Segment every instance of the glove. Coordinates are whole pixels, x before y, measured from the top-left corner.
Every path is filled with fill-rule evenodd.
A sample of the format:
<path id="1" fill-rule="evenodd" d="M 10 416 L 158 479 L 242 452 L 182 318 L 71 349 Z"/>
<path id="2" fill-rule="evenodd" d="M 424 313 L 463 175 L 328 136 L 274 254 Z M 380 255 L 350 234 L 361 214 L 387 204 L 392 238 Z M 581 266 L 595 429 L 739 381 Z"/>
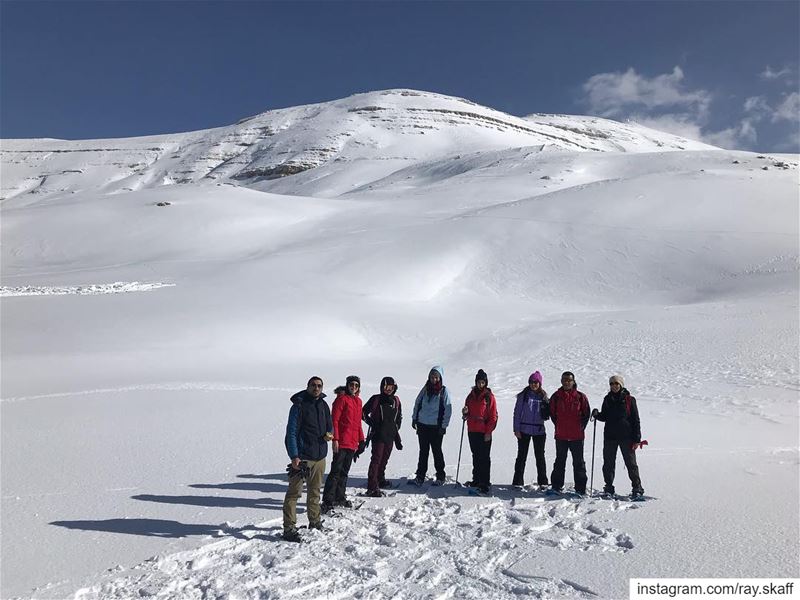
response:
<path id="1" fill-rule="evenodd" d="M 356 462 L 361 455 L 365 451 L 366 447 L 366 441 L 360 441 L 358 445 L 358 447 L 353 456 L 353 462 Z"/>
<path id="2" fill-rule="evenodd" d="M 599 413 L 598 409 L 597 408 L 593 408 L 591 412 L 591 416 L 592 418 L 596 418 Z"/>
<path id="3" fill-rule="evenodd" d="M 333 433 L 331 432 L 326 432 L 326 433 L 323 437 L 326 442 L 334 440 L 333 439 Z"/>
<path id="4" fill-rule="evenodd" d="M 412 422 L 412 427 L 415 431 L 417 428 L 417 422 L 413 421 Z"/>
<path id="5" fill-rule="evenodd" d="M 446 432 L 446 429 L 444 428 L 439 428 L 438 433 L 440 436 L 444 436 Z"/>
<path id="6" fill-rule="evenodd" d="M 403 450 L 403 446 L 400 440 L 398 439 L 395 440 L 395 445 L 396 449 L 400 451 Z"/>

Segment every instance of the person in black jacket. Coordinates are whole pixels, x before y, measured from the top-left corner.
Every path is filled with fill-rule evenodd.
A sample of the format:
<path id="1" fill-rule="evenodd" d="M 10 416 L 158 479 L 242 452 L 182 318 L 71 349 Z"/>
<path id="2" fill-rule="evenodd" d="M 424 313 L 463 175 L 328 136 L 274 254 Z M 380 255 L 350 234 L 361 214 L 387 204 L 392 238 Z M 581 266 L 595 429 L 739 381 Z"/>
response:
<path id="1" fill-rule="evenodd" d="M 403 447 L 399 431 L 402 423 L 402 406 L 400 400 L 396 395 L 397 385 L 392 377 L 387 376 L 381 380 L 380 387 L 381 393 L 373 396 L 365 403 L 362 412 L 362 417 L 369 427 L 368 439 L 372 441 L 372 454 L 368 472 L 368 483 L 367 496 L 380 497 L 384 495 L 380 488 L 392 488 L 392 483 L 385 478 L 386 467 L 394 447 L 401 451 Z M 367 442 L 361 442 L 357 455 L 364 451 Z"/>
<path id="2" fill-rule="evenodd" d="M 592 414 L 597 420 L 605 422 L 604 433 L 603 460 L 604 494 L 614 494 L 615 467 L 617 448 L 620 450 L 632 484 L 632 496 L 641 496 L 644 492 L 642 488 L 635 452 L 635 445 L 641 443 L 641 433 L 640 420 L 636 400 L 624 386 L 624 378 L 619 375 L 612 375 L 609 380 L 610 391 L 604 398 L 601 410 L 594 409 Z"/>

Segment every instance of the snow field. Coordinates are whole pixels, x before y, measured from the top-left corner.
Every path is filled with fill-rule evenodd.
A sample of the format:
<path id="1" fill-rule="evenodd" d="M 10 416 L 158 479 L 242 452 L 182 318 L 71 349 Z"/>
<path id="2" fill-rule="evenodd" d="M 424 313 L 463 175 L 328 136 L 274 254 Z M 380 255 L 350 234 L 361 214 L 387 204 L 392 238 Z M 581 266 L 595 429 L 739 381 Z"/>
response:
<path id="1" fill-rule="evenodd" d="M 608 121 L 539 115 L 517 120 L 464 101 L 404 90 L 266 113 L 227 128 L 133 140 L 4 141 L 2 220 L 2 597 L 69 598 L 514 597 L 626 597 L 629 577 L 798 577 L 798 421 L 798 246 L 797 157 L 720 151 Z M 409 415 L 414 398 L 432 364 L 442 364 L 457 413 L 479 367 L 487 372 L 501 412 L 492 452 L 495 498 L 474 498 L 448 487 L 376 500 L 332 522 L 328 535 L 306 532 L 310 542 L 299 547 L 278 541 L 287 457 L 282 444 L 290 397 L 313 374 L 323 376 L 328 393 L 350 373 L 361 375 L 366 399 L 384 374 L 396 377 L 405 412 L 404 451 L 393 453 L 388 474 L 398 480 L 414 471 L 417 451 Z M 510 427 L 514 398 L 534 369 L 552 394 L 563 370 L 572 370 L 593 407 L 600 406 L 611 373 L 622 373 L 639 404 L 647 447 L 639 455 L 643 486 L 657 500 L 639 505 L 596 500 L 546 499 L 530 490 L 515 495 L 503 487 L 511 481 L 517 444 Z M 443 441 L 448 474 L 455 475 L 460 432 L 454 421 Z M 368 460 L 352 469 L 351 494 L 363 487 Z M 271 180 L 269 169 L 303 164 L 308 170 Z M 601 487 L 601 430 L 597 431 L 594 485 Z M 616 489 L 626 494 L 629 483 L 618 459 Z M 465 443 L 460 479 L 467 479 L 471 460 Z M 555 455 L 549 424 L 548 470 Z M 535 466 L 529 453 L 526 482 Z"/>

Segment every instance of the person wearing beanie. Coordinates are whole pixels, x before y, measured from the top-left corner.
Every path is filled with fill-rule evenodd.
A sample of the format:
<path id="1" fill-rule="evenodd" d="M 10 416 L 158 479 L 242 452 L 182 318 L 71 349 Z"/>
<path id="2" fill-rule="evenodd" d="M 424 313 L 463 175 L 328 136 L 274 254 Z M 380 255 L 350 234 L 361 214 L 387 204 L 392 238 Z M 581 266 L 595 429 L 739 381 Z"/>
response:
<path id="1" fill-rule="evenodd" d="M 551 475 L 551 489 L 556 492 L 562 491 L 565 477 L 567 454 L 571 453 L 572 459 L 575 493 L 585 494 L 588 480 L 584 458 L 585 429 L 591 414 L 588 398 L 577 387 L 574 374 L 568 370 L 562 374 L 560 387 L 550 399 L 550 416 L 555 426 L 556 457 Z"/>
<path id="2" fill-rule="evenodd" d="M 490 481 L 492 433 L 496 427 L 498 419 L 496 400 L 491 390 L 488 386 L 488 376 L 480 368 L 475 378 L 475 385 L 467 396 L 462 412 L 463 418 L 467 422 L 468 438 L 473 459 L 473 470 L 472 480 L 466 483 L 466 487 L 475 487 L 483 494 L 488 494 L 491 485 Z"/>
<path id="3" fill-rule="evenodd" d="M 512 485 L 520 487 L 524 485 L 524 474 L 530 442 L 533 441 L 534 453 L 537 470 L 537 484 L 541 486 L 549 485 L 545 457 L 546 433 L 544 423 L 549 417 L 549 398 L 542 386 L 543 379 L 540 371 L 536 371 L 528 377 L 528 385 L 516 397 L 513 420 L 513 428 L 514 434 L 518 441 L 518 449 Z"/>
<path id="4" fill-rule="evenodd" d="M 624 386 L 624 378 L 620 375 L 612 375 L 609 379 L 609 393 L 605 396 L 600 412 L 596 409 L 591 413 L 596 419 L 605 423 L 604 430 L 603 460 L 604 494 L 613 495 L 615 491 L 614 484 L 617 448 L 622 455 L 632 486 L 632 497 L 640 496 L 644 494 L 639 474 L 634 445 L 641 442 L 641 432 L 640 419 L 636 400 Z"/>
<path id="5" fill-rule="evenodd" d="M 291 460 L 289 484 L 283 503 L 283 540 L 294 542 L 301 541 L 296 525 L 296 503 L 302 494 L 304 480 L 307 486 L 307 512 L 309 529 L 322 529 L 320 501 L 320 489 L 324 475 L 327 452 L 327 442 L 333 438 L 333 428 L 330 410 L 324 399 L 323 382 L 320 377 L 315 376 L 308 379 L 307 388 L 291 396 L 292 406 L 290 410 L 286 429 L 285 444 L 288 455 Z M 308 472 L 305 478 L 299 474 Z M 305 463 L 305 469 L 301 467 L 301 462 Z"/>
<path id="6" fill-rule="evenodd" d="M 327 513 L 335 506 L 349 508 L 353 505 L 346 497 L 346 490 L 347 482 L 354 455 L 360 444 L 365 438 L 361 422 L 362 414 L 362 402 L 360 398 L 360 377 L 352 375 L 346 378 L 345 391 L 334 400 L 332 408 L 333 440 L 332 448 L 333 456 L 330 472 L 326 480 L 323 495 L 322 511 Z"/>
<path id="7" fill-rule="evenodd" d="M 433 451 L 436 474 L 436 485 L 444 484 L 446 478 L 445 465 L 442 449 L 442 442 L 451 417 L 452 409 L 449 391 L 443 383 L 443 368 L 435 365 L 429 372 L 428 379 L 416 398 L 412 415 L 412 427 L 417 433 L 419 445 L 419 455 L 415 482 L 418 486 L 424 483 L 428 467 L 429 453 Z"/>
<path id="8" fill-rule="evenodd" d="M 365 404 L 362 413 L 363 419 L 369 427 L 368 439 L 372 444 L 372 453 L 368 473 L 367 496 L 379 497 L 384 495 L 380 488 L 392 488 L 392 483 L 386 479 L 385 473 L 388 461 L 394 448 L 402 450 L 402 440 L 399 432 L 402 421 L 402 409 L 400 400 L 396 395 L 397 385 L 393 377 L 384 377 L 380 383 L 380 393 L 372 396 Z M 363 451 L 365 445 L 359 447 L 359 453 Z"/>

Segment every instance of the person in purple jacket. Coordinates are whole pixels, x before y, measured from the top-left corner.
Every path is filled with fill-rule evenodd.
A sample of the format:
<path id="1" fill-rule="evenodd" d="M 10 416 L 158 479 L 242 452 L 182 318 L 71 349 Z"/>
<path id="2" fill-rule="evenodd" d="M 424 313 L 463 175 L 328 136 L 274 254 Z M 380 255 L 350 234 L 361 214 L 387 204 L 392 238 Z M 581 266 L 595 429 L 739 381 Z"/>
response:
<path id="1" fill-rule="evenodd" d="M 515 469 L 512 486 L 524 486 L 524 474 L 530 442 L 533 440 L 534 452 L 537 469 L 537 485 L 548 485 L 548 480 L 545 459 L 545 451 L 546 433 L 543 421 L 549 420 L 549 397 L 542 387 L 542 375 L 538 370 L 530 375 L 527 386 L 516 397 L 513 420 L 513 426 L 514 434 L 518 440 L 518 452 L 515 464 Z"/>

